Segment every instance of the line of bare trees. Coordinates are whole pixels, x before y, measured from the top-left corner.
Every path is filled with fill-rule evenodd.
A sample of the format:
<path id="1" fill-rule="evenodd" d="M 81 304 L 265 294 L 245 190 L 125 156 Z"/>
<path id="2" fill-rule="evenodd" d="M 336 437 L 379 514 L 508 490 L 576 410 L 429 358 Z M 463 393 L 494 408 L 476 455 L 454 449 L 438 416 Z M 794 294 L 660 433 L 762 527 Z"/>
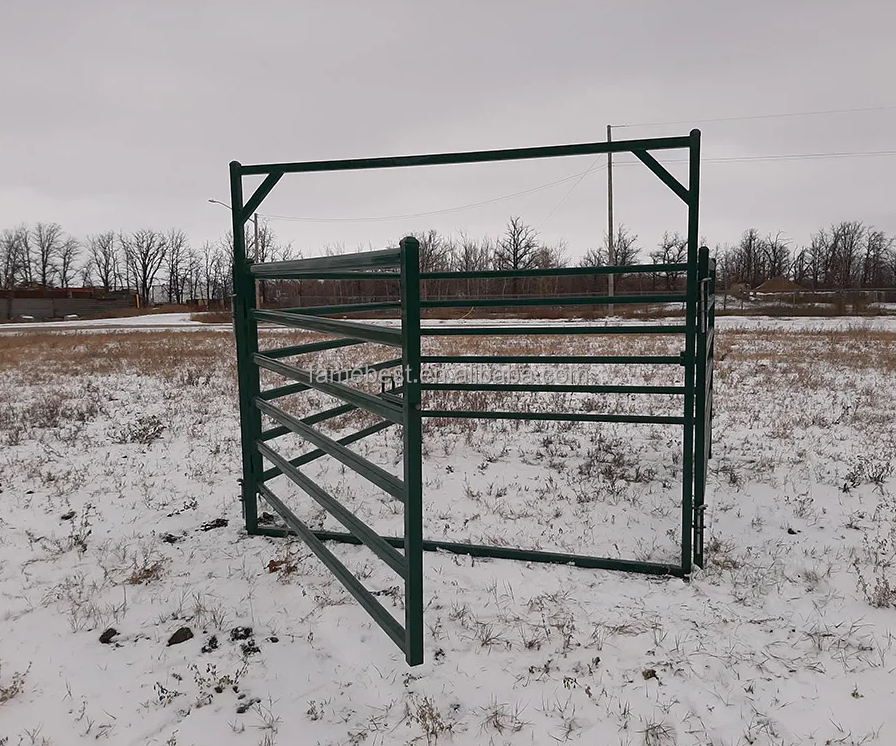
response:
<path id="1" fill-rule="evenodd" d="M 197 299 L 222 302 L 231 295 L 232 237 L 229 233 L 218 241 L 193 248 L 186 234 L 177 228 L 164 231 L 141 229 L 130 232 L 108 231 L 90 235 L 81 240 L 66 233 L 58 223 L 39 222 L 33 225 L 22 225 L 0 231 L 0 289 L 29 288 L 67 288 L 77 284 L 98 289 L 107 294 L 123 291 L 135 292 L 150 302 L 162 300 L 178 304 Z M 260 224 L 258 237 L 259 261 L 288 258 L 292 247 L 280 243 L 267 224 Z"/>
<path id="2" fill-rule="evenodd" d="M 865 288 L 886 289 L 896 287 L 896 237 L 858 221 L 844 221 L 821 229 L 811 236 L 808 246 L 795 246 L 780 233 L 763 235 L 755 228 L 746 229 L 738 244 L 717 247 L 718 270 L 722 287 L 731 287 L 739 284 L 753 288 L 774 277 L 785 277 L 808 289 L 858 289 Z"/>
<path id="3" fill-rule="evenodd" d="M 232 237 L 228 234 L 218 241 L 193 248 L 184 232 L 175 228 L 164 232 L 152 229 L 98 233 L 81 240 L 67 234 L 58 223 L 37 223 L 0 231 L 0 289 L 72 286 L 75 282 L 107 292 L 131 290 L 147 300 L 180 303 L 195 299 L 224 302 L 231 294 Z M 858 221 L 845 221 L 817 231 L 806 246 L 795 245 L 780 232 L 764 234 L 754 227 L 745 231 L 737 244 L 715 245 L 720 288 L 729 288 L 739 284 L 752 288 L 773 277 L 784 276 L 809 289 L 896 288 L 896 237 Z M 571 264 L 566 242 L 544 243 L 535 228 L 514 215 L 499 238 L 474 237 L 462 232 L 454 237 L 431 230 L 416 234 L 421 244 L 421 268 L 423 272 L 547 269 Z M 431 282 L 426 294 L 498 295 L 539 293 L 562 294 L 601 290 L 593 278 L 555 278 L 549 281 L 498 281 L 477 279 Z M 279 303 L 298 298 L 303 305 L 331 302 L 353 295 L 380 295 L 376 288 L 356 286 L 353 281 L 305 282 L 264 283 L 265 302 Z M 680 233 L 666 233 L 656 247 L 647 251 L 631 231 L 621 224 L 614 234 L 615 264 L 626 265 L 647 261 L 657 264 L 675 264 L 685 262 L 688 242 Z M 681 272 L 659 271 L 651 275 L 619 277 L 620 289 L 651 291 L 679 287 Z M 259 225 L 258 261 L 282 260 L 296 255 L 289 244 L 281 244 L 265 222 Z M 611 263 L 606 234 L 600 243 L 585 250 L 578 266 L 603 266 Z M 323 253 L 345 253 L 343 246 L 328 246 Z"/>

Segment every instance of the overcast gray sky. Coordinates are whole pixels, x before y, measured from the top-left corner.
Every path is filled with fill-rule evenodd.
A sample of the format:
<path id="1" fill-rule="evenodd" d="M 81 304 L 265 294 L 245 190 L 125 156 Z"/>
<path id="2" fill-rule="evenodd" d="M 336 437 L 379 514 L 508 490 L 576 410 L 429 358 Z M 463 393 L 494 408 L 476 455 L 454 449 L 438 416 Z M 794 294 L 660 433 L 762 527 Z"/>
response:
<path id="1" fill-rule="evenodd" d="M 859 219 L 896 234 L 896 155 L 785 161 L 711 162 L 716 157 L 896 150 L 896 5 L 888 0 L 610 2 L 448 1 L 174 0 L 3 0 L 0 4 L 0 83 L 3 105 L 0 121 L 0 228 L 41 220 L 56 221 L 76 236 L 108 229 L 181 227 L 196 244 L 219 237 L 227 229 L 229 214 L 206 199 L 228 200 L 228 162 L 258 163 L 555 144 L 604 140 L 606 124 L 682 121 L 668 126 L 619 128 L 613 138 L 687 134 L 693 123 L 703 131 L 702 233 L 711 244 L 736 240 L 745 227 L 782 232 L 799 244 L 820 226 L 844 219 Z M 551 243 L 564 236 L 574 258 L 601 241 L 606 228 L 606 173 L 592 157 L 551 161 L 285 177 L 261 208 L 261 214 L 318 218 L 350 218 L 414 214 L 467 205 L 544 185 L 598 166 L 587 176 L 496 204 L 434 216 L 367 222 L 270 221 L 275 231 L 309 256 L 328 243 L 384 245 L 408 232 L 429 228 L 497 235 L 510 214 L 519 214 Z M 685 230 L 684 213 L 676 198 L 641 165 L 620 163 L 615 173 L 617 215 L 649 250 L 664 230 Z M 698 123 L 701 119 L 886 106 L 886 110 L 801 117 Z"/>

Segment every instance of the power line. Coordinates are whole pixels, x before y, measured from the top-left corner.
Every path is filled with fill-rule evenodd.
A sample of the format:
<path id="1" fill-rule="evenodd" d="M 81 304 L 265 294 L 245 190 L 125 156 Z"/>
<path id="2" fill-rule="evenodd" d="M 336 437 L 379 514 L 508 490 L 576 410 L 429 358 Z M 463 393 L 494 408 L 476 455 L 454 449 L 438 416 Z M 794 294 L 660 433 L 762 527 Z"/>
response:
<path id="1" fill-rule="evenodd" d="M 601 170 L 607 167 L 607 164 L 603 164 L 599 167 L 596 166 L 602 156 L 599 156 L 586 171 L 582 173 L 578 180 L 572 186 L 563 196 L 555 206 L 535 228 L 536 232 L 540 230 L 543 225 L 547 222 L 585 178 L 592 172 Z"/>
<path id="2" fill-rule="evenodd" d="M 614 128 L 647 127 L 698 124 L 770 119 L 829 115 L 838 114 L 879 112 L 883 111 L 896 110 L 896 105 L 886 105 L 884 106 L 842 109 L 833 109 L 813 111 L 793 112 L 711 118 L 707 119 L 695 119 L 670 121 L 621 124 L 613 125 Z"/>
<path id="3" fill-rule="evenodd" d="M 738 156 L 707 158 L 701 158 L 701 165 L 707 163 L 727 163 L 750 162 L 777 161 L 816 160 L 847 158 L 892 156 L 896 155 L 896 150 L 880 150 L 878 151 L 855 151 L 820 153 L 784 154 L 774 154 L 750 156 Z M 662 160 L 663 164 L 688 163 L 687 159 Z M 618 165 L 636 165 L 639 161 L 631 160 Z"/>
<path id="4" fill-rule="evenodd" d="M 525 190 L 478 202 L 453 207 L 430 211 L 406 214 L 383 216 L 356 217 L 348 218 L 287 216 L 266 214 L 262 217 L 278 220 L 306 222 L 378 222 L 409 219 L 433 216 L 482 207 L 534 193 L 578 179 L 584 178 L 591 169 L 589 168 L 582 172 L 576 173 L 558 180 L 544 184 Z"/>
<path id="5" fill-rule="evenodd" d="M 588 169 L 558 180 L 517 192 L 478 202 L 430 211 L 398 215 L 355 217 L 331 217 L 289 216 L 258 213 L 261 217 L 273 220 L 315 223 L 351 223 L 384 222 L 442 215 L 487 206 L 548 189 L 572 181 L 576 181 L 558 203 L 541 222 L 541 226 L 554 214 L 570 195 L 589 174 L 602 170 L 605 166 L 595 167 L 597 160 Z M 879 150 L 877 151 L 851 151 L 822 153 L 776 154 L 706 158 L 701 158 L 701 164 L 725 163 L 772 162 L 896 156 L 896 150 Z M 662 160 L 663 164 L 688 163 L 687 159 Z M 622 161 L 616 166 L 627 166 L 636 165 L 639 161 Z"/>

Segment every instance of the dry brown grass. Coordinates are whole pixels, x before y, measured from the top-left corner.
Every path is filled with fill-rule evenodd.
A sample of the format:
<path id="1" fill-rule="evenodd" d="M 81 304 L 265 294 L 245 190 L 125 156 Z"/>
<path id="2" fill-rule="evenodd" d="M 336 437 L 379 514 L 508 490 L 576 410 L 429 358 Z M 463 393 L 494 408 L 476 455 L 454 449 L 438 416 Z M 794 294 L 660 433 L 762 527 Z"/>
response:
<path id="1" fill-rule="evenodd" d="M 855 328 L 851 329 L 818 331 L 804 330 L 726 330 L 718 334 L 717 356 L 730 356 L 734 362 L 760 358 L 768 364 L 786 366 L 797 370 L 817 368 L 821 365 L 828 365 L 835 371 L 862 369 L 896 373 L 896 332 Z"/>
<path id="2" fill-rule="evenodd" d="M 229 336 L 219 333 L 160 331 L 119 331 L 92 333 L 59 334 L 42 331 L 0 336 L 0 369 L 25 369 L 35 382 L 52 379 L 61 376 L 89 373 L 104 375 L 121 372 L 135 372 L 171 377 L 179 370 L 232 364 L 234 344 Z"/>

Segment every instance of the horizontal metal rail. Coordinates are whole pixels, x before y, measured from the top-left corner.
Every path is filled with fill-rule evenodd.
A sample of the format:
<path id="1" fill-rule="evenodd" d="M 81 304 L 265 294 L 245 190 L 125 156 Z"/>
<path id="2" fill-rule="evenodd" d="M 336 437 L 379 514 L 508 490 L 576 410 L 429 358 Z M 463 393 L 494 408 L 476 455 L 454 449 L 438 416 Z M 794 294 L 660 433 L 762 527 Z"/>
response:
<path id="1" fill-rule="evenodd" d="M 309 353 L 334 349 L 353 345 L 364 344 L 364 342 L 351 339 L 338 339 L 297 345 L 286 347 L 260 351 L 260 354 L 270 358 L 280 359 L 280 358 Z"/>
<path id="2" fill-rule="evenodd" d="M 400 301 L 384 301 L 382 302 L 376 302 L 335 305 L 313 306 L 293 308 L 284 308 L 276 309 L 280 312 L 313 315 L 339 314 L 370 311 L 389 310 L 401 310 L 401 305 Z"/>
<path id="3" fill-rule="evenodd" d="M 684 394 L 685 390 L 683 386 L 646 386 L 624 385 L 585 385 L 563 384 L 544 385 L 534 384 L 493 384 L 485 383 L 479 384 L 422 383 L 421 388 L 428 391 L 470 391 L 521 392 L 543 393 L 642 394 L 658 394 L 677 395 Z"/>
<path id="4" fill-rule="evenodd" d="M 382 431 L 395 424 L 391 422 L 386 421 L 377 423 L 361 430 L 338 439 L 336 442 L 342 445 L 348 445 L 371 435 Z M 289 460 L 289 463 L 294 466 L 301 466 L 327 455 L 323 450 L 316 449 Z M 282 474 L 279 468 L 275 467 L 263 471 L 259 481 L 268 481 Z"/>
<path id="5" fill-rule="evenodd" d="M 253 264 L 248 265 L 250 273 L 258 279 L 275 279 L 284 272 L 296 274 L 312 274 L 317 271 L 356 271 L 366 269 L 374 270 L 383 269 L 393 269 L 400 266 L 401 251 L 398 247 L 381 250 L 325 257 L 319 257 Z"/>
<path id="6" fill-rule="evenodd" d="M 303 385 L 357 406 L 380 416 L 394 423 L 399 423 L 403 421 L 403 416 L 401 407 L 385 400 L 381 397 L 370 394 L 344 384 L 333 381 L 322 382 L 317 380 L 309 374 L 294 366 L 267 358 L 258 353 L 253 353 L 252 358 L 254 363 L 281 376 L 297 381 Z"/>
<path id="7" fill-rule="evenodd" d="M 544 269 L 506 270 L 450 271 L 426 272 L 420 274 L 420 280 L 491 279 L 530 278 L 548 278 L 574 276 L 633 274 L 683 272 L 687 270 L 687 263 L 673 263 L 669 264 L 649 264 L 576 267 L 567 267 Z"/>
<path id="8" fill-rule="evenodd" d="M 382 272 L 348 271 L 320 271 L 310 272 L 284 272 L 277 274 L 276 280 L 301 280 L 305 281 L 338 280 L 383 281 L 395 281 L 400 280 L 400 273 L 386 271 Z"/>
<path id="9" fill-rule="evenodd" d="M 405 630 L 371 593 L 320 540 L 309 527 L 305 524 L 265 485 L 259 483 L 258 488 L 260 494 L 283 519 L 287 526 L 306 543 L 309 548 L 334 575 L 395 643 L 403 650 L 405 646 Z M 255 533 L 263 534 L 262 526 Z"/>
<path id="10" fill-rule="evenodd" d="M 682 576 L 682 569 L 680 565 L 664 563 L 607 558 L 576 554 L 469 543 L 423 539 L 423 547 L 424 551 L 445 551 L 457 554 L 486 558 L 519 560 L 555 564 L 566 564 L 585 569 L 596 569 L 617 570 L 658 575 Z M 318 540 L 358 545 L 357 539 L 350 534 L 330 531 L 313 531 Z M 288 530 L 260 526 L 258 534 L 281 537 L 290 534 Z M 399 547 L 403 546 L 403 539 L 397 537 L 386 536 L 381 537 L 393 546 Z"/>
<path id="11" fill-rule="evenodd" d="M 263 443 L 256 443 L 259 452 L 268 460 L 279 468 L 283 474 L 308 494 L 376 555 L 387 564 L 402 578 L 407 577 L 407 565 L 403 556 L 380 537 L 377 533 L 312 480 L 289 463 L 286 459 Z"/>
<path id="12" fill-rule="evenodd" d="M 253 403 L 264 414 L 291 430 L 356 472 L 369 481 L 392 496 L 402 501 L 406 498 L 405 485 L 400 479 L 330 438 L 324 435 L 290 414 L 257 397 Z"/>
<path id="13" fill-rule="evenodd" d="M 525 420 L 536 421 L 541 420 L 548 421 L 628 423 L 678 425 L 685 424 L 685 418 L 680 416 L 622 415 L 582 413 L 527 412 L 447 410 L 422 410 L 420 416 L 430 418 L 471 419 Z"/>
<path id="14" fill-rule="evenodd" d="M 264 390 L 259 393 L 259 397 L 265 400 L 272 400 L 297 393 L 307 391 L 310 387 L 304 384 L 296 383 Z"/>
<path id="15" fill-rule="evenodd" d="M 400 366 L 403 362 L 400 358 L 367 365 L 362 368 L 348 369 L 331 373 L 327 377 L 327 381 L 339 381 L 350 380 L 356 376 Z M 285 386 L 269 389 L 260 392 L 260 398 L 267 401 L 308 390 L 310 386 L 303 384 L 293 384 Z"/>
<path id="16" fill-rule="evenodd" d="M 686 325 L 592 326 L 507 326 L 425 327 L 420 331 L 423 336 L 490 336 L 547 335 L 606 335 L 629 334 L 633 335 L 646 334 L 684 334 L 687 330 Z"/>
<path id="17" fill-rule="evenodd" d="M 671 356 L 527 356 L 523 355 L 513 356 L 497 356 L 421 356 L 421 362 L 435 364 L 580 364 L 584 365 L 593 364 L 663 364 L 682 365 L 681 355 Z"/>
<path id="18" fill-rule="evenodd" d="M 389 157 L 284 163 L 236 165 L 242 175 L 299 173 L 408 167 L 491 162 L 627 152 L 638 150 L 652 151 L 688 148 L 690 144 L 690 137 L 666 137 L 658 138 L 510 149 Z"/>
<path id="19" fill-rule="evenodd" d="M 313 425 L 357 410 L 356 405 L 345 404 L 302 418 L 300 421 L 307 425 Z M 265 441 L 273 439 L 294 431 L 285 426 L 280 426 L 269 430 L 263 431 L 259 439 Z"/>
<path id="20" fill-rule="evenodd" d="M 252 310 L 252 316 L 257 321 L 267 321 L 285 326 L 341 336 L 372 343 L 401 347 L 401 330 L 390 327 L 371 325 L 353 321 L 331 319 L 302 314 L 263 310 Z"/>
<path id="21" fill-rule="evenodd" d="M 595 305 L 626 305 L 664 303 L 685 303 L 687 299 L 686 293 L 676 294 L 613 296 L 534 297 L 525 298 L 519 297 L 489 298 L 450 299 L 442 300 L 421 300 L 420 307 L 425 308 L 475 307 L 479 308 L 490 307 L 513 307 Z"/>

